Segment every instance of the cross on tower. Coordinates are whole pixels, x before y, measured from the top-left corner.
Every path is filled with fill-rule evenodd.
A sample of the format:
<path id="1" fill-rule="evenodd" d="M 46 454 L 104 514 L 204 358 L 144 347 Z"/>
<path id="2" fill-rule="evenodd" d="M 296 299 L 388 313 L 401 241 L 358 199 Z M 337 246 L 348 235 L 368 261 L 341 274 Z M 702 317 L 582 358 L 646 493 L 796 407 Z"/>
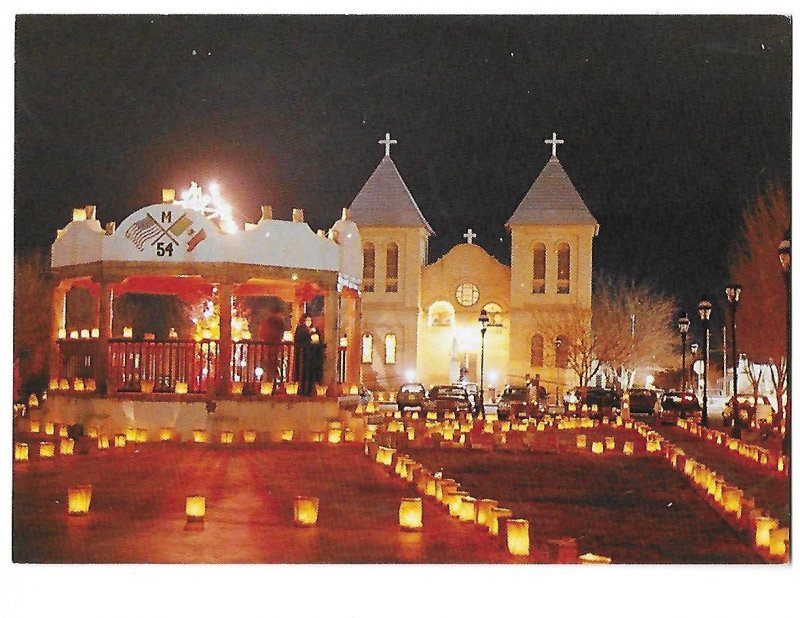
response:
<path id="1" fill-rule="evenodd" d="M 397 140 L 392 140 L 389 133 L 387 132 L 384 140 L 379 140 L 379 144 L 385 145 L 385 156 L 388 157 L 390 156 L 390 148 L 392 144 L 397 144 Z"/>
<path id="2" fill-rule="evenodd" d="M 475 239 L 477 235 L 473 232 L 471 228 L 468 229 L 468 230 L 463 236 L 467 241 L 468 244 L 473 244 L 473 240 Z"/>
<path id="3" fill-rule="evenodd" d="M 557 151 L 556 153 L 557 145 L 565 143 L 563 139 L 557 139 L 557 135 L 554 131 L 551 139 L 545 139 L 544 143 L 552 145 L 552 156 L 557 158 Z"/>

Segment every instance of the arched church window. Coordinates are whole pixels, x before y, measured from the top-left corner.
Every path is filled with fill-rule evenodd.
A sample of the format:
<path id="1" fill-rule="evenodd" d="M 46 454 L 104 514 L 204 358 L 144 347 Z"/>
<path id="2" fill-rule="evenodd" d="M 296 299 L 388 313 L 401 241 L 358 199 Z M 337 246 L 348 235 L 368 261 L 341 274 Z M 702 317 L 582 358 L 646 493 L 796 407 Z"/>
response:
<path id="1" fill-rule="evenodd" d="M 455 313 L 453 305 L 446 301 L 441 300 L 433 302 L 428 310 L 428 326 L 437 327 L 446 327 L 453 326 L 455 318 Z"/>
<path id="2" fill-rule="evenodd" d="M 545 280 L 546 276 L 546 248 L 544 243 L 539 242 L 534 244 L 532 254 L 533 259 L 532 280 L 532 294 L 545 294 L 546 286 Z"/>
<path id="3" fill-rule="evenodd" d="M 368 364 L 372 363 L 373 357 L 373 336 L 368 333 L 362 335 L 362 352 L 361 357 L 362 363 Z"/>
<path id="4" fill-rule="evenodd" d="M 396 334 L 390 333 L 385 336 L 384 345 L 385 343 L 385 364 L 395 364 L 397 355 L 397 345 Z"/>
<path id="5" fill-rule="evenodd" d="M 557 245 L 557 294 L 570 294 L 570 247 L 566 242 L 562 242 Z"/>
<path id="6" fill-rule="evenodd" d="M 558 368 L 566 368 L 568 363 L 569 351 L 570 346 L 567 337 L 563 335 L 559 335 L 553 342 L 554 350 L 555 366 Z"/>
<path id="7" fill-rule="evenodd" d="M 502 308 L 496 303 L 487 303 L 483 308 L 486 312 L 489 318 L 489 325 L 496 326 L 503 326 L 503 317 Z"/>
<path id="8" fill-rule="evenodd" d="M 542 367 L 544 364 L 544 339 L 542 335 L 537 333 L 531 337 L 531 342 L 530 355 L 531 353 L 530 363 L 531 367 Z"/>
<path id="9" fill-rule="evenodd" d="M 375 276 L 375 248 L 374 244 L 369 242 L 364 244 L 363 253 L 363 292 L 374 292 Z"/>
<path id="10" fill-rule="evenodd" d="M 392 242 L 388 244 L 386 251 L 386 283 L 385 292 L 396 293 L 398 290 L 399 255 L 399 249 L 397 244 Z"/>

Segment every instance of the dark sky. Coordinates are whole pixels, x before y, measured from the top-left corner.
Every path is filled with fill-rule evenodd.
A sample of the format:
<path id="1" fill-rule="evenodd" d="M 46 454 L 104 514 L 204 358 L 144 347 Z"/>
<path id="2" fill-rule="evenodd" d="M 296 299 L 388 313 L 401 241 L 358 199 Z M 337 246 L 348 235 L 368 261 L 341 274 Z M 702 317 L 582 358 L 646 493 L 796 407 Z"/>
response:
<path id="1" fill-rule="evenodd" d="M 593 248 L 595 268 L 653 283 L 692 310 L 702 292 L 721 293 L 743 206 L 771 181 L 790 188 L 791 24 L 783 17 L 532 17 L 20 16 L 16 27 L 15 250 L 49 246 L 76 206 L 97 204 L 100 221 L 120 221 L 139 207 L 160 201 L 160 188 L 219 180 L 224 195 L 238 207 L 240 220 L 257 221 L 260 204 L 272 204 L 278 217 L 289 218 L 292 207 L 302 207 L 312 227 L 327 228 L 355 196 L 384 154 L 377 142 L 387 130 L 399 141 L 391 156 L 437 235 L 431 239 L 431 258 L 442 256 L 470 226 L 479 234 L 476 242 L 507 264 L 508 235 L 503 226 L 551 155 L 543 140 L 555 131 L 567 142 L 559 148 L 559 159 L 602 228 Z"/>

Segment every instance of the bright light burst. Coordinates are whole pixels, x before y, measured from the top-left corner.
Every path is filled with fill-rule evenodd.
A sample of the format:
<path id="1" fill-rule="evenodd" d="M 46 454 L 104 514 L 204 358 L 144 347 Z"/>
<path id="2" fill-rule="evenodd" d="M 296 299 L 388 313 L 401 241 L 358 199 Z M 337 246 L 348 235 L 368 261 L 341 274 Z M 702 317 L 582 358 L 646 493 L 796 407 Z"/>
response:
<path id="1" fill-rule="evenodd" d="M 177 200 L 173 203 L 201 213 L 210 219 L 218 219 L 220 227 L 224 233 L 234 233 L 238 231 L 238 227 L 232 216 L 232 207 L 221 195 L 218 183 L 212 182 L 209 186 L 209 194 L 204 194 L 202 188 L 193 180 L 189 188 L 181 194 L 181 200 Z"/>

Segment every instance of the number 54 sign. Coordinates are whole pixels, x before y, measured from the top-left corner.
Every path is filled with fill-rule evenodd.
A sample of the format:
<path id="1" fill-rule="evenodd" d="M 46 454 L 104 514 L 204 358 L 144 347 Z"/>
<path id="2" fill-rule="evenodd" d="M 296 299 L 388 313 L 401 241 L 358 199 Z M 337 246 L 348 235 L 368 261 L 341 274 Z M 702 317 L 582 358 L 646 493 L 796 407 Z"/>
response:
<path id="1" fill-rule="evenodd" d="M 181 239 L 185 240 L 186 251 L 191 252 L 200 242 L 206 238 L 206 231 L 202 228 L 198 231 L 194 229 L 193 221 L 184 213 L 173 220 L 173 210 L 162 210 L 160 214 L 160 221 L 148 213 L 141 219 L 130 225 L 125 233 L 125 237 L 130 240 L 139 251 L 143 252 L 146 246 L 154 247 L 157 257 L 173 257 L 176 247 L 181 246 Z"/>

